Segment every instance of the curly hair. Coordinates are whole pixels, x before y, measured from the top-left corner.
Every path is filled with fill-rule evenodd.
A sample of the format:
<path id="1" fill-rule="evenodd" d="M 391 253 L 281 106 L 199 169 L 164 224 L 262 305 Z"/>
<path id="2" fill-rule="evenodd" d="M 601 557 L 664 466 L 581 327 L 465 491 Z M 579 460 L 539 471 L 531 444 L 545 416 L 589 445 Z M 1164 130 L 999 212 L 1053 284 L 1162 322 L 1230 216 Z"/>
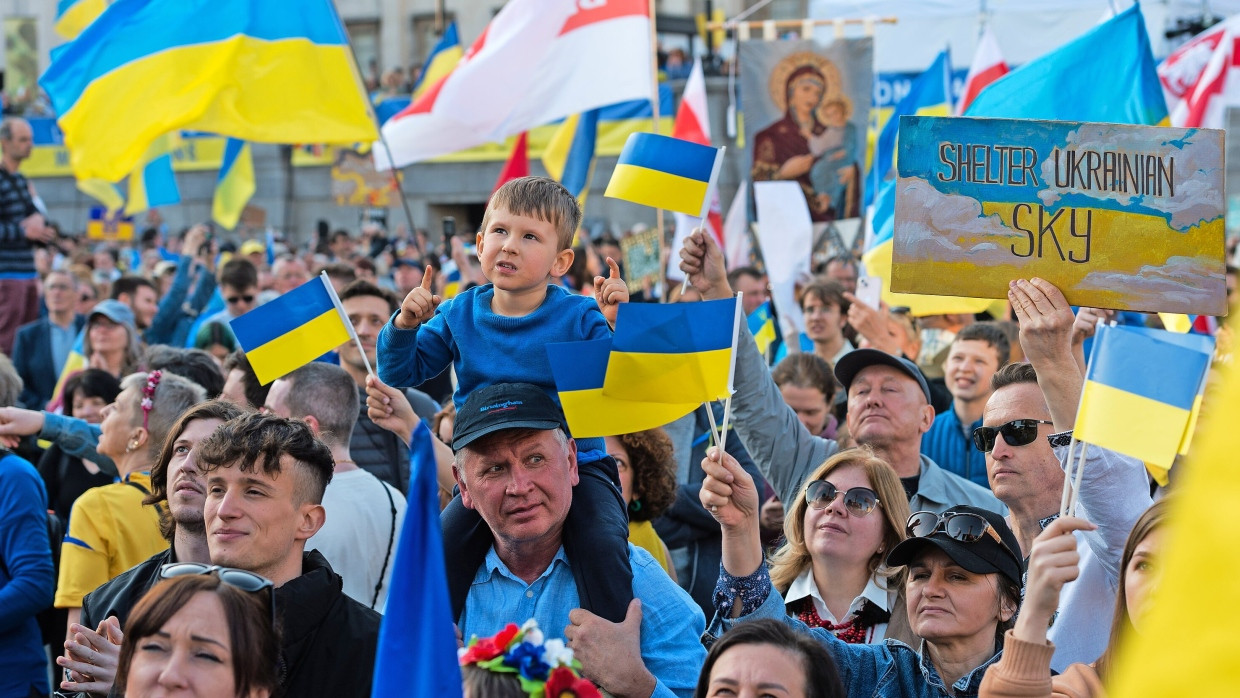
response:
<path id="1" fill-rule="evenodd" d="M 649 521 L 663 515 L 675 501 L 678 487 L 672 441 L 660 427 L 643 431 L 620 435 L 615 437 L 623 446 L 629 457 L 629 464 L 633 474 L 633 501 L 629 507 L 630 521 Z"/>

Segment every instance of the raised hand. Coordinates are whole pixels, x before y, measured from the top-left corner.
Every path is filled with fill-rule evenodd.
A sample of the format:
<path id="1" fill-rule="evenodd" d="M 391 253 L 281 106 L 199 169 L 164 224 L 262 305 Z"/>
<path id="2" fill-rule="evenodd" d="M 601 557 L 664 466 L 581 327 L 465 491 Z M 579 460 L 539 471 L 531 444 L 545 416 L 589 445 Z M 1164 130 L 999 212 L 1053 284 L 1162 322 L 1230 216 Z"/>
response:
<path id="1" fill-rule="evenodd" d="M 606 262 L 610 270 L 609 277 L 595 276 L 594 281 L 595 297 L 600 309 L 612 327 L 614 328 L 618 311 L 618 304 L 629 301 L 629 292 L 626 284 L 621 277 L 618 265 L 611 257 L 607 257 Z"/>
<path id="2" fill-rule="evenodd" d="M 431 289 L 434 277 L 433 268 L 428 265 L 426 269 L 420 286 L 411 290 L 402 303 L 400 311 L 393 322 L 398 329 L 414 329 L 431 317 L 442 300 L 440 296 L 433 294 Z"/>

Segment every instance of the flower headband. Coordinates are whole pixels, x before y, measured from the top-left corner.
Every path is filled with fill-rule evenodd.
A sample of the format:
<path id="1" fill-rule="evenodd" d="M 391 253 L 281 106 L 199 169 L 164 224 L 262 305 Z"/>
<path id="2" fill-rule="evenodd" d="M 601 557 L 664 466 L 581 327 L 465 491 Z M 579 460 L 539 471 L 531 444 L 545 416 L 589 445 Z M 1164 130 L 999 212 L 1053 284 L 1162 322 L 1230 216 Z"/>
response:
<path id="1" fill-rule="evenodd" d="M 143 390 L 143 397 L 140 404 L 143 414 L 143 428 L 147 430 L 148 426 L 149 414 L 154 405 L 153 400 L 156 388 L 161 380 L 162 374 L 162 370 L 151 370 L 147 375 L 147 380 Z"/>
<path id="2" fill-rule="evenodd" d="M 580 664 L 573 658 L 573 651 L 560 639 L 545 640 L 536 620 L 531 618 L 519 628 L 511 623 L 493 637 L 480 639 L 475 635 L 467 647 L 458 650 L 459 662 L 462 666 L 473 665 L 496 673 L 516 673 L 523 691 L 533 698 L 601 698 L 600 691 L 589 681 L 579 675 Z"/>

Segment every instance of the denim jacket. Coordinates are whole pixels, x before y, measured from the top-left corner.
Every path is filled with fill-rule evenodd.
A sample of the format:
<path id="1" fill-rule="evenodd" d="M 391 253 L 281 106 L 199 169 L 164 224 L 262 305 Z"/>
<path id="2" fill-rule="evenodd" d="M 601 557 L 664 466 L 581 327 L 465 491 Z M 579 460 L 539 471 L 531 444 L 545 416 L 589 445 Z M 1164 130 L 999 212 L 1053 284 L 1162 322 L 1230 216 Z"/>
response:
<path id="1" fill-rule="evenodd" d="M 1001 658 L 1001 650 L 957 681 L 949 693 L 925 651 L 924 644 L 920 652 L 901 642 L 889 639 L 880 644 L 847 644 L 822 628 L 811 628 L 786 614 L 783 602 L 778 594 L 773 593 L 766 564 L 749 577 L 735 578 L 721 570 L 715 594 L 716 613 L 703 639 L 708 645 L 737 623 L 758 618 L 773 618 L 783 621 L 798 631 L 810 634 L 824 644 L 834 657 L 845 692 L 851 698 L 873 697 L 878 698 L 972 698 L 977 696 L 986 669 Z M 730 609 L 737 595 L 742 599 L 742 616 L 738 618 L 724 618 L 722 609 Z"/>

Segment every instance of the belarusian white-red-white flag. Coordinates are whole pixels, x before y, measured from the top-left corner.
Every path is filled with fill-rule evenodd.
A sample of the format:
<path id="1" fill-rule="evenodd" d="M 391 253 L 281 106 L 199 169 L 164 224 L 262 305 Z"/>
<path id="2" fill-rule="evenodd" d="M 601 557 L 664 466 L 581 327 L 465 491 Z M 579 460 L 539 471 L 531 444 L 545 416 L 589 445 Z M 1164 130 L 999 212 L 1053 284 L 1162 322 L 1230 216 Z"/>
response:
<path id="1" fill-rule="evenodd" d="M 1172 53 L 1158 66 L 1157 71 L 1168 105 L 1170 125 L 1178 127 L 1224 128 L 1225 107 L 1240 104 L 1240 52 L 1236 49 L 1240 40 L 1240 15 L 1219 23 L 1198 35 Z"/>
<path id="2" fill-rule="evenodd" d="M 704 77 L 700 58 L 695 58 L 691 72 L 686 82 L 675 118 L 672 137 L 704 145 L 711 145 L 711 134 Z M 685 239 L 703 220 L 681 213 L 675 213 L 676 225 L 671 255 L 668 264 L 668 278 L 678 280 L 683 278 L 683 274 L 679 269 L 679 251 Z M 715 237 L 721 248 L 725 248 L 721 206 L 717 188 L 713 188 L 710 194 L 711 200 L 704 226 Z"/>
<path id="3" fill-rule="evenodd" d="M 379 143 L 374 148 L 377 169 L 399 167 L 505 138 L 575 113 L 623 101 L 650 98 L 653 93 L 648 0 L 508 0 L 452 71 L 381 127 L 392 155 Z"/>
<path id="4" fill-rule="evenodd" d="M 983 32 L 966 78 L 961 98 L 957 107 L 957 114 L 963 114 L 968 106 L 982 89 L 1009 72 L 1009 68 L 1003 59 L 997 42 L 988 25 Z"/>

